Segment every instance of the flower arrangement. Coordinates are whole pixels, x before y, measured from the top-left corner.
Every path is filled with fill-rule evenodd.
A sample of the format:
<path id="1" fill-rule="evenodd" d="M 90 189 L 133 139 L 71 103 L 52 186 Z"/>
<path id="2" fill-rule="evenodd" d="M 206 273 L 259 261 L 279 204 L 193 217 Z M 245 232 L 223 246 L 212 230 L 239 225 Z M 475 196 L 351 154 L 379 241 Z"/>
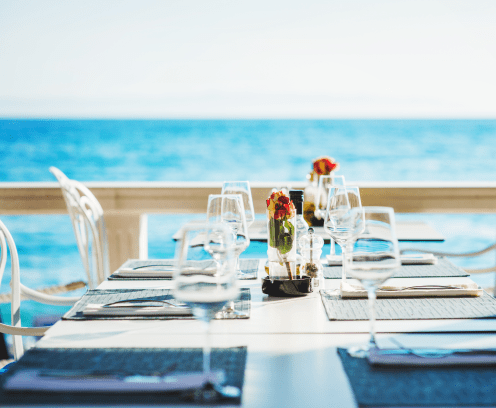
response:
<path id="1" fill-rule="evenodd" d="M 312 163 L 312 170 L 307 177 L 311 183 L 305 190 L 304 214 L 304 218 L 309 225 L 310 226 L 323 226 L 323 221 L 315 217 L 315 200 L 317 192 L 317 186 L 320 176 L 329 175 L 340 168 L 339 163 L 333 158 L 329 156 L 323 156 L 315 159 Z"/>
<path id="2" fill-rule="evenodd" d="M 333 171 L 339 170 L 339 164 L 334 158 L 327 156 L 323 156 L 314 160 L 312 164 L 313 168 L 311 175 L 312 181 L 315 175 L 317 178 L 322 175 L 329 175 Z"/>
<path id="3" fill-rule="evenodd" d="M 287 255 L 293 248 L 295 236 L 294 218 L 296 214 L 296 210 L 292 200 L 281 191 L 272 193 L 266 201 L 267 207 L 268 226 L 269 234 L 269 246 L 277 251 L 277 255 L 281 264 L 285 263 L 289 278 L 292 279 L 290 263 L 287 259 Z"/>

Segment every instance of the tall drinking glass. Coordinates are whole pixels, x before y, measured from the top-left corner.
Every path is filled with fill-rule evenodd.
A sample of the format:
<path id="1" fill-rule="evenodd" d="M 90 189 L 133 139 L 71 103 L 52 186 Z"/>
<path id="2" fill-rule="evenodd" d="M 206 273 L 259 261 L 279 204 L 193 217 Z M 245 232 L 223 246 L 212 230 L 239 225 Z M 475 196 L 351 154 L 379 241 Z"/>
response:
<path id="1" fill-rule="evenodd" d="M 356 240 L 351 256 L 347 257 L 347 269 L 351 276 L 359 280 L 367 291 L 368 297 L 370 328 L 370 338 L 367 345 L 349 349 L 350 354 L 357 357 L 366 357 L 370 349 L 376 347 L 375 330 L 375 309 L 376 291 L 379 286 L 398 271 L 401 265 L 395 226 L 394 209 L 387 207 L 363 207 L 362 211 L 356 208 L 351 213 L 362 213 L 363 217 L 356 217 L 364 223 L 366 232 Z"/>
<path id="2" fill-rule="evenodd" d="M 345 259 L 352 249 L 354 241 L 363 230 L 364 226 L 360 219 L 361 200 L 358 186 L 345 186 L 343 187 L 330 187 L 324 223 L 324 227 L 327 233 L 340 245 L 342 252 L 342 281 L 346 283 L 346 264 Z M 358 211 L 352 212 L 351 210 L 356 208 Z"/>
<path id="3" fill-rule="evenodd" d="M 205 378 L 205 385 L 214 386 L 218 378 L 210 369 L 210 341 L 209 336 L 210 322 L 226 303 L 235 299 L 239 295 L 239 290 L 236 284 L 236 276 L 233 259 L 232 231 L 226 226 L 221 224 L 209 224 L 205 223 L 187 226 L 183 229 L 182 236 L 177 245 L 176 254 L 177 268 L 174 275 L 173 295 L 177 300 L 186 304 L 192 309 L 194 316 L 205 324 L 206 337 L 203 352 L 203 370 Z M 218 260 L 213 259 L 211 252 L 206 249 L 212 244 L 216 252 L 222 254 Z M 204 397 L 213 396 L 206 388 Z M 221 388 L 217 388 L 221 393 Z"/>
<path id="4" fill-rule="evenodd" d="M 255 215 L 250 185 L 249 181 L 227 181 L 223 183 L 222 190 L 221 194 L 240 194 L 243 202 L 246 222 L 249 228 L 255 220 Z"/>
<path id="5" fill-rule="evenodd" d="M 330 187 L 341 187 L 345 186 L 345 177 L 342 175 L 335 175 L 331 174 L 329 175 L 324 175 L 320 176 L 318 184 L 318 189 L 315 201 L 315 215 L 319 220 L 325 217 L 329 192 Z M 330 238 L 330 255 L 333 256 L 335 255 L 335 242 L 333 238 Z"/>
<path id="6" fill-rule="evenodd" d="M 250 241 L 248 235 L 248 229 L 246 221 L 244 207 L 241 194 L 216 194 L 209 196 L 207 211 L 207 221 L 211 223 L 220 223 L 224 224 L 230 228 L 232 235 L 233 241 L 235 268 L 239 278 L 243 278 L 243 272 L 239 268 L 239 256 L 249 245 Z"/>

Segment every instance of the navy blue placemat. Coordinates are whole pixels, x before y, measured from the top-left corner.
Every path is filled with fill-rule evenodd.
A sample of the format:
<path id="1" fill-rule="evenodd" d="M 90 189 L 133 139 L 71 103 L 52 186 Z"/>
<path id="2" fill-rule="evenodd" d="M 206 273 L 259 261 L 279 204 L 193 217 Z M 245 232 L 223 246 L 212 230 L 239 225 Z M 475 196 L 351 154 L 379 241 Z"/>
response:
<path id="1" fill-rule="evenodd" d="M 117 348 L 103 349 L 53 349 L 33 348 L 26 352 L 22 358 L 5 374 L 0 376 L 0 406 L 11 405 L 41 405 L 46 406 L 69 405 L 85 406 L 98 405 L 104 406 L 113 405 L 163 405 L 188 402 L 185 398 L 184 393 L 167 393 L 151 392 L 135 394 L 131 393 L 115 393 L 51 392 L 47 391 L 41 392 L 11 391 L 5 390 L 3 386 L 7 378 L 22 370 L 28 369 L 81 370 L 85 372 L 105 373 L 125 376 L 138 375 L 146 376 L 169 371 L 171 366 L 176 367 L 177 372 L 194 372 L 202 371 L 202 350 L 185 348 L 175 349 L 121 349 Z M 211 349 L 211 370 L 225 370 L 226 385 L 236 386 L 242 391 L 247 351 L 246 347 L 222 349 Z M 241 398 L 225 400 L 224 402 L 240 404 Z"/>
<path id="2" fill-rule="evenodd" d="M 476 297 L 430 297 L 408 298 L 378 298 L 375 302 L 376 319 L 381 320 L 412 320 L 435 319 L 462 319 L 485 318 L 496 318 L 496 299 L 484 291 L 482 296 Z M 320 290 L 321 298 L 329 320 L 368 320 L 368 299 L 357 299 L 353 298 L 343 299 L 334 291 Z"/>
<path id="3" fill-rule="evenodd" d="M 446 407 L 459 406 L 496 406 L 496 370 L 492 367 L 434 367 L 374 367 L 369 364 L 367 359 L 350 357 L 345 349 L 337 349 L 359 406 L 442 406 Z"/>
<path id="4" fill-rule="evenodd" d="M 98 289 L 87 291 L 83 296 L 62 318 L 65 320 L 158 320 L 185 319 L 193 319 L 192 316 L 126 316 L 93 316 L 83 315 L 83 311 L 88 304 L 106 304 L 118 301 L 136 299 L 159 300 L 174 300 L 170 289 L 110 289 L 106 290 Z M 223 318 L 230 319 L 249 318 L 251 309 L 251 296 L 249 288 L 241 288 L 239 297 L 234 302 L 234 313 L 228 313 Z"/>
<path id="5" fill-rule="evenodd" d="M 439 258 L 437 264 L 433 265 L 402 265 L 398 273 L 393 276 L 396 278 L 427 277 L 465 277 L 470 275 L 458 267 L 445 258 Z M 342 266 L 331 266 L 324 264 L 327 260 L 323 259 L 324 274 L 324 278 L 331 279 L 341 279 L 342 271 Z M 347 273 L 348 278 L 352 277 Z"/>

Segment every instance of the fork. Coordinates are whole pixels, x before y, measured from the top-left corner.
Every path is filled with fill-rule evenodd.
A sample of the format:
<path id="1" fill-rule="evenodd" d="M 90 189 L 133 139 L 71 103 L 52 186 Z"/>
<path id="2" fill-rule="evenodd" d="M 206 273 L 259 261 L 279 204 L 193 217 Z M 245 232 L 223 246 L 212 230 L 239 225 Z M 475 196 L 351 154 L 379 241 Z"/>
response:
<path id="1" fill-rule="evenodd" d="M 399 288 L 390 288 L 386 287 L 382 288 L 379 288 L 378 291 L 392 291 L 390 292 L 409 290 L 426 290 L 447 289 L 465 289 L 463 288 L 458 286 L 446 285 L 416 285 L 418 286 L 414 286 Z"/>

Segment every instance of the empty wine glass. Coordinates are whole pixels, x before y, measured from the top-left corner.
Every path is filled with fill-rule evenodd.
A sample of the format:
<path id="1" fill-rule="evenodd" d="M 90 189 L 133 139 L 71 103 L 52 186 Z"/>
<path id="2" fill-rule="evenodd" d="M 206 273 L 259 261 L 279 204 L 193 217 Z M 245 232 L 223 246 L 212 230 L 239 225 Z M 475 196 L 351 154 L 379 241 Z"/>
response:
<path id="1" fill-rule="evenodd" d="M 244 278 L 244 274 L 239 268 L 239 256 L 248 246 L 250 242 L 248 235 L 248 229 L 245 216 L 244 206 L 242 200 L 242 196 L 238 194 L 215 194 L 209 196 L 207 211 L 207 221 L 213 223 L 221 223 L 227 225 L 230 229 L 232 233 L 233 239 L 235 269 L 239 278 Z"/>
<path id="2" fill-rule="evenodd" d="M 345 177 L 342 175 L 335 175 L 332 174 L 328 175 L 323 175 L 319 178 L 317 194 L 315 200 L 315 214 L 316 218 L 320 219 L 324 218 L 327 206 L 327 202 L 329 194 L 330 187 L 336 187 L 345 186 Z M 330 241 L 330 255 L 333 256 L 335 255 L 335 242 L 331 236 Z"/>
<path id="3" fill-rule="evenodd" d="M 255 219 L 255 215 L 252 196 L 249 181 L 227 181 L 223 183 L 222 190 L 221 194 L 240 194 L 243 202 L 247 226 L 250 227 Z"/>
<path id="4" fill-rule="evenodd" d="M 340 187 L 345 186 L 345 179 L 343 175 L 324 175 L 320 176 L 318 184 L 318 189 L 317 194 L 315 200 L 315 216 L 321 220 L 325 215 L 329 193 L 330 187 Z"/>
<path id="5" fill-rule="evenodd" d="M 346 186 L 342 187 L 330 187 L 324 223 L 324 227 L 327 233 L 340 245 L 342 252 L 342 282 L 346 282 L 346 266 L 345 257 L 351 252 L 354 241 L 363 230 L 364 226 L 360 219 L 360 211 L 351 212 L 352 208 L 362 209 L 359 189 L 357 186 Z"/>
<path id="6" fill-rule="evenodd" d="M 181 239 L 177 242 L 176 255 L 177 268 L 174 273 L 173 296 L 180 302 L 187 304 L 192 310 L 194 316 L 205 324 L 205 331 L 206 337 L 203 349 L 203 369 L 205 380 L 202 398 L 206 399 L 215 398 L 215 393 L 236 392 L 236 390 L 227 389 L 217 384 L 219 380 L 218 374 L 210 371 L 210 343 L 209 334 L 210 322 L 226 303 L 235 299 L 239 295 L 239 290 L 236 284 L 236 276 L 233 259 L 232 231 L 226 226 L 218 223 L 203 223 L 184 227 Z M 213 259 L 207 248 L 211 241 L 222 256 L 218 261 Z M 212 395 L 212 388 L 215 392 Z"/>
<path id="7" fill-rule="evenodd" d="M 242 198 L 245 214 L 246 223 L 248 230 L 255 220 L 255 213 L 253 203 L 250 185 L 249 181 L 225 181 L 223 183 L 222 190 L 221 194 L 240 194 Z M 237 265 L 238 269 L 238 277 L 242 279 L 256 279 L 257 275 L 253 273 L 253 269 L 249 271 L 241 269 L 239 261 Z"/>
<path id="8" fill-rule="evenodd" d="M 370 349 L 376 347 L 375 332 L 375 309 L 376 291 L 378 287 L 399 270 L 401 264 L 395 228 L 394 209 L 387 207 L 365 207 L 361 209 L 355 208 L 350 212 L 361 215 L 356 217 L 364 224 L 366 233 L 359 237 L 354 244 L 351 256 L 347 257 L 347 269 L 351 276 L 359 280 L 367 291 L 368 295 L 370 330 L 370 337 L 369 342 L 366 346 L 351 348 L 347 351 L 352 355 L 358 357 L 366 357 Z"/>

